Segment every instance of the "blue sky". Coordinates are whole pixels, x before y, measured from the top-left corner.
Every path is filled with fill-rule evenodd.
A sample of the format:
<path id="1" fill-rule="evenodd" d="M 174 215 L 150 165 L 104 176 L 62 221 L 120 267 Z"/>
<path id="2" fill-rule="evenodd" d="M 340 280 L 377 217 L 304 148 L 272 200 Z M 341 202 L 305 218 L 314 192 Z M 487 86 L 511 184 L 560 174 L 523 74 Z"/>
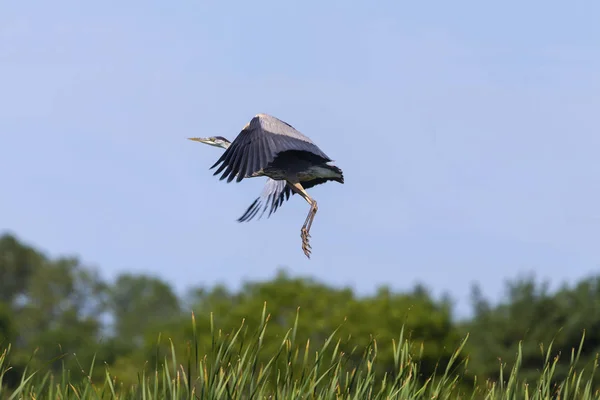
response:
<path id="1" fill-rule="evenodd" d="M 503 281 L 531 273 L 556 285 L 598 272 L 600 257 L 600 132 L 600 4 L 596 2 L 417 2 L 282 1 L 222 2 L 115 2 L 1 2 L 0 7 L 0 167 L 3 187 L 0 197 L 0 231 L 10 231 L 52 255 L 75 254 L 110 278 L 123 270 L 161 275 L 179 289 L 222 282 L 236 288 L 243 279 L 269 279 L 279 267 L 335 285 L 349 285 L 367 294 L 383 283 L 402 291 L 421 281 L 438 294 L 447 291 L 458 301 L 458 313 L 467 313 L 470 284 L 478 281 L 485 294 L 496 300 L 503 292 Z M 261 111 L 286 120 L 315 141 L 344 171 L 346 184 L 329 183 L 310 190 L 320 207 L 312 229 L 313 259 L 307 260 L 300 249 L 299 229 L 309 208 L 297 195 L 268 219 L 242 224 L 235 222 L 262 189 L 264 178 L 225 184 L 208 170 L 222 151 L 184 139 L 191 136 L 224 135 L 232 140 L 248 120 Z"/>

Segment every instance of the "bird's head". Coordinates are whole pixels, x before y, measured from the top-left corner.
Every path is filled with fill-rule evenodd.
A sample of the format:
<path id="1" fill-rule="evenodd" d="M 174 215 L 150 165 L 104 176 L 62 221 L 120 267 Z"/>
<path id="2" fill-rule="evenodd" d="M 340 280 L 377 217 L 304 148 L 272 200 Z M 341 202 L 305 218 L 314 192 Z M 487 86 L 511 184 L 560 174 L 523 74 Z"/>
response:
<path id="1" fill-rule="evenodd" d="M 217 147 L 226 148 L 225 149 L 229 147 L 230 143 L 227 139 L 221 136 L 213 136 L 215 137 L 201 138 L 187 138 L 190 140 L 199 142 L 207 144 L 213 146 Z"/>

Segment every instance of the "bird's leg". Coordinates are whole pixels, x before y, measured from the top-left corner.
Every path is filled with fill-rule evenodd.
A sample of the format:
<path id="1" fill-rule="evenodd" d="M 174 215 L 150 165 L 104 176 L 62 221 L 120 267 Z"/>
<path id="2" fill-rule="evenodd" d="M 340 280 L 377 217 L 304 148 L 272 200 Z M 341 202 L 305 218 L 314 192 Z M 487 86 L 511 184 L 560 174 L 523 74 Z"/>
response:
<path id="1" fill-rule="evenodd" d="M 313 200 L 311 207 L 308 214 L 304 224 L 301 229 L 302 248 L 306 256 L 310 258 L 311 249 L 311 245 L 309 243 L 309 239 L 311 236 L 309 232 L 317 209 L 317 203 Z"/>
<path id="2" fill-rule="evenodd" d="M 300 183 L 296 183 L 291 185 L 290 185 L 293 190 L 304 198 L 311 206 L 311 207 L 304 223 L 301 229 L 302 248 L 306 256 L 310 259 L 311 247 L 309 241 L 310 234 L 309 233 L 313 220 L 318 208 L 317 206 L 317 202 L 308 195 Z"/>
<path id="3" fill-rule="evenodd" d="M 315 216 L 318 209 L 317 202 L 313 200 L 313 204 L 311 208 L 311 212 L 309 214 L 310 219 L 309 219 L 307 228 L 307 232 L 310 232 L 311 227 Z"/>

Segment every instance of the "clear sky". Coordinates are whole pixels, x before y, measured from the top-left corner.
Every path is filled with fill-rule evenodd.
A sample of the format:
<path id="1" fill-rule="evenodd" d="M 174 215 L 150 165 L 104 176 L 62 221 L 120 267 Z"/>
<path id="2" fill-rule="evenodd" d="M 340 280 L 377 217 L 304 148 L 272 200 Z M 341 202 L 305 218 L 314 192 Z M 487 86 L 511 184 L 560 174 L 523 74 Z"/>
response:
<path id="1" fill-rule="evenodd" d="M 351 285 L 360 293 L 370 293 L 383 283 L 401 291 L 421 281 L 438 294 L 447 291 L 458 301 L 458 312 L 467 312 L 470 284 L 477 281 L 493 300 L 502 294 L 505 280 L 532 273 L 555 284 L 572 282 L 600 270 L 600 4 L 596 1 L 412 2 L 304 1 L 115 1 L 0 2 L 0 231 L 10 231 L 53 256 L 75 254 L 110 278 L 122 271 L 145 272 L 163 277 L 179 289 L 222 282 L 236 288 L 243 279 L 269 279 L 279 267 L 335 285 Z M 312 230 L 313 259 L 307 260 L 301 251 L 300 230 L 309 206 L 296 195 L 270 218 L 243 224 L 235 221 L 262 190 L 264 178 L 226 184 L 208 170 L 223 150 L 185 140 L 191 136 L 223 135 L 231 139 L 258 112 L 276 115 L 309 136 L 344 170 L 346 184 L 329 183 L 310 190 L 320 206 Z"/>

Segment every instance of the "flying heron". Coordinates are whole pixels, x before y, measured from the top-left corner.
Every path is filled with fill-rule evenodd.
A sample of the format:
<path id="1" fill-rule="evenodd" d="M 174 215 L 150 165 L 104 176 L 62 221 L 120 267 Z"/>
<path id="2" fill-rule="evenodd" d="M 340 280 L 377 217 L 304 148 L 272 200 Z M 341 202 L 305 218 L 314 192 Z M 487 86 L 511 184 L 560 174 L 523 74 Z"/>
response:
<path id="1" fill-rule="evenodd" d="M 238 182 L 245 178 L 266 176 L 267 180 L 262 194 L 252 203 L 238 220 L 240 222 L 252 220 L 264 203 L 262 215 L 270 204 L 269 216 L 281 206 L 284 200 L 288 200 L 290 196 L 296 193 L 303 197 L 311 207 L 301 230 L 302 248 L 305 255 L 310 259 L 311 249 L 309 242 L 311 224 L 318 209 L 317 203 L 305 190 L 331 180 L 344 184 L 343 171 L 333 164 L 331 159 L 308 138 L 289 124 L 275 117 L 261 113 L 252 118 L 232 142 L 221 136 L 188 139 L 226 149 L 210 170 L 220 165 L 213 175 L 223 172 L 219 180 L 227 179 L 228 184 L 234 179 Z"/>

